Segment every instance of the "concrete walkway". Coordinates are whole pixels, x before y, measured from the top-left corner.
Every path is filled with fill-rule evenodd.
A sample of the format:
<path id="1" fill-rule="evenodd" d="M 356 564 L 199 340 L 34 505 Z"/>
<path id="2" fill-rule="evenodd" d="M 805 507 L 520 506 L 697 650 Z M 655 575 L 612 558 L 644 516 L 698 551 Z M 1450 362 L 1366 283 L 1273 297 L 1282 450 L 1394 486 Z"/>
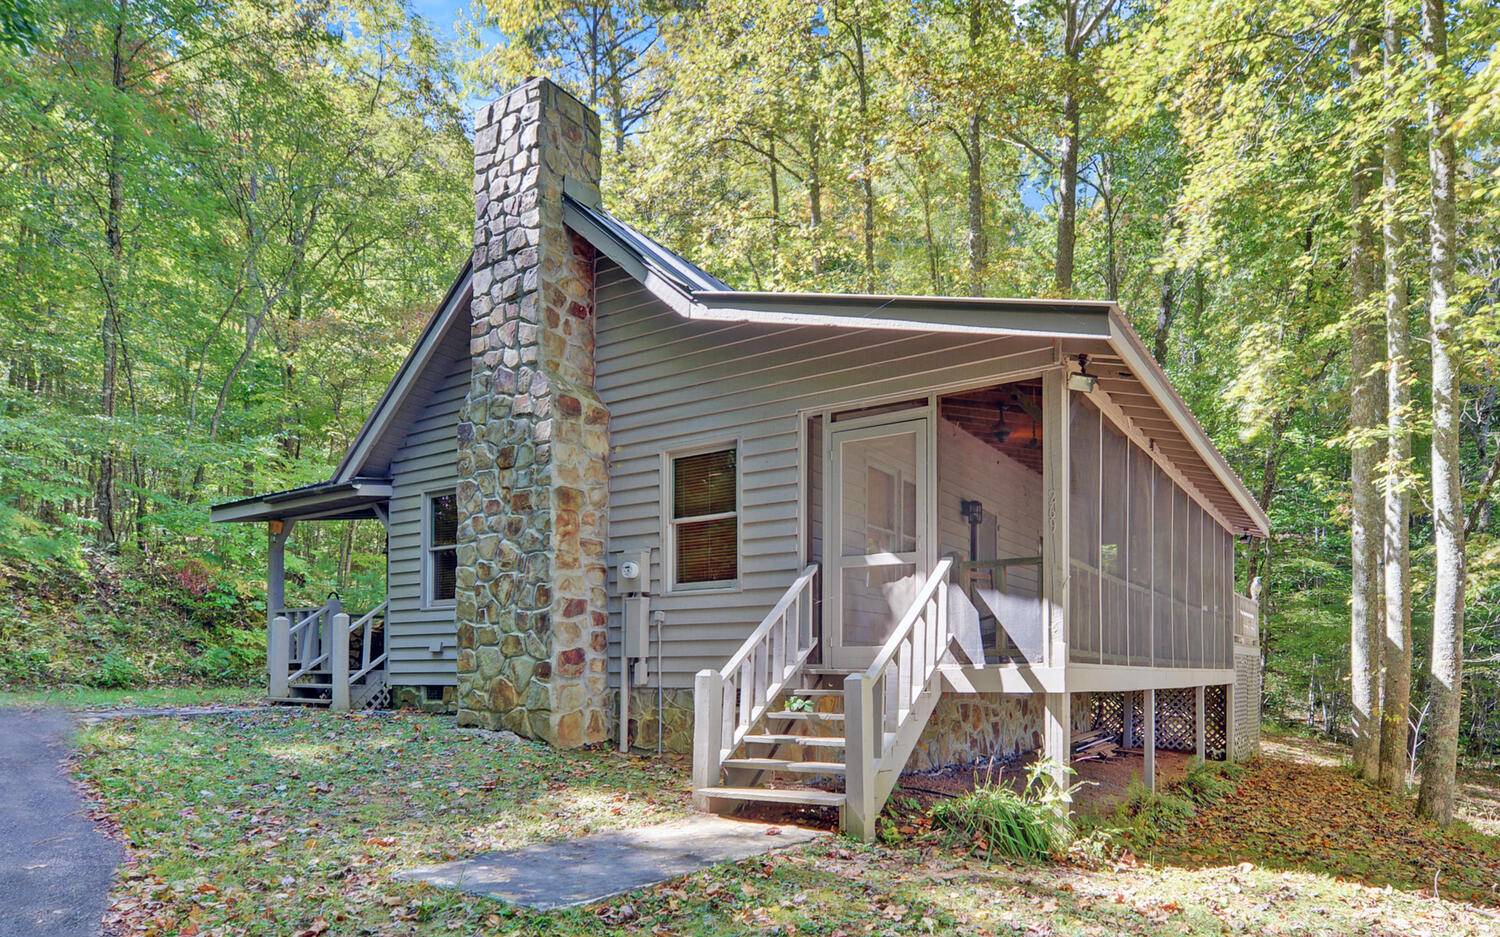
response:
<path id="1" fill-rule="evenodd" d="M 53 710 L 0 709 L 0 937 L 91 937 L 98 934 L 114 872 L 121 858 L 120 847 L 96 829 L 63 766 L 74 724 L 70 714 Z"/>
<path id="2" fill-rule="evenodd" d="M 775 826 L 704 815 L 654 826 L 597 833 L 574 840 L 539 844 L 508 851 L 493 852 L 439 866 L 398 873 L 399 878 L 496 898 L 542 911 L 581 906 L 726 862 L 737 861 L 805 843 L 830 834 L 791 826 Z"/>

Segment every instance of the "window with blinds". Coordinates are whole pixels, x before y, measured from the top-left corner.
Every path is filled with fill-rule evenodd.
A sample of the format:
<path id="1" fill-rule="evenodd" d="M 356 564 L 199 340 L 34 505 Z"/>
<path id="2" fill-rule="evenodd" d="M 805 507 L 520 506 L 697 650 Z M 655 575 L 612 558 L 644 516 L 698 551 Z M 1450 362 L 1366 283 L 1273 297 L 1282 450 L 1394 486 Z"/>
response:
<path id="1" fill-rule="evenodd" d="M 429 494 L 427 501 L 424 604 L 431 606 L 451 604 L 455 601 L 456 583 L 456 551 L 457 527 L 456 494 L 451 490 Z"/>
<path id="2" fill-rule="evenodd" d="M 669 533 L 672 539 L 673 581 L 674 587 L 693 588 L 732 587 L 738 581 L 738 555 L 737 450 L 731 448 L 672 457 L 670 461 L 671 502 Z"/>

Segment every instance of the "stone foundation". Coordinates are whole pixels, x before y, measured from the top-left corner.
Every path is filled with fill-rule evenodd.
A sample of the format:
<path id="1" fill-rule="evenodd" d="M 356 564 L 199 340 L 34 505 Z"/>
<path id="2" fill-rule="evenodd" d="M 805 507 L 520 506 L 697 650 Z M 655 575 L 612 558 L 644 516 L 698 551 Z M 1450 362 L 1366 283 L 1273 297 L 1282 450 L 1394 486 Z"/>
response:
<path id="1" fill-rule="evenodd" d="M 391 686 L 391 708 L 416 710 L 432 714 L 451 714 L 457 711 L 457 687 L 442 687 L 442 694 L 439 700 L 428 699 L 425 686 Z"/>
<path id="2" fill-rule="evenodd" d="M 670 688 L 663 690 L 662 700 L 661 739 L 662 751 L 672 754 L 690 755 L 693 747 L 694 695 L 692 689 Z M 631 691 L 629 717 L 629 743 L 632 750 L 651 753 L 656 753 L 658 744 L 658 721 L 657 690 L 651 687 L 634 687 Z M 610 738 L 618 743 L 618 690 L 615 689 L 610 710 Z"/>
<path id="3" fill-rule="evenodd" d="M 1005 760 L 1041 747 L 1045 712 L 1042 695 L 991 694 L 963 695 L 948 693 L 941 697 L 906 766 L 907 771 L 925 770 L 995 758 Z"/>

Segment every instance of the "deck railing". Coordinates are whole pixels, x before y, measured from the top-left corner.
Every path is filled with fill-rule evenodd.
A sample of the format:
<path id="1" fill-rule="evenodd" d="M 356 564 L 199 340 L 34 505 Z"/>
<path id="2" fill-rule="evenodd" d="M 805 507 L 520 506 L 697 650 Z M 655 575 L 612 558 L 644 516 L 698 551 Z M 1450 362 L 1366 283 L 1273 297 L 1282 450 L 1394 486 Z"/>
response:
<path id="1" fill-rule="evenodd" d="M 938 666 L 949 649 L 948 586 L 953 560 L 944 558 L 937 564 L 866 671 L 847 676 L 844 684 L 846 783 L 845 828 L 851 835 L 868 839 L 879 811 L 937 701 Z"/>
<path id="2" fill-rule="evenodd" d="M 383 682 L 383 669 L 389 656 L 384 645 L 384 622 L 388 608 L 388 600 L 352 621 L 335 595 L 324 606 L 278 609 L 272 620 L 268 645 L 268 695 L 275 700 L 293 699 L 293 688 L 309 681 L 327 680 L 316 685 L 328 690 L 330 706 L 334 709 L 350 709 L 351 692 L 361 680 L 369 690 L 378 677 Z"/>
<path id="3" fill-rule="evenodd" d="M 778 694 L 798 675 L 816 644 L 814 632 L 814 604 L 817 593 L 818 564 L 811 564 L 798 576 L 750 636 L 720 670 L 702 670 L 695 677 L 694 790 L 717 786 L 723 762 L 762 716 Z M 698 806 L 708 809 L 706 801 Z"/>
<path id="4" fill-rule="evenodd" d="M 1236 645 L 1258 646 L 1259 604 L 1256 599 L 1236 593 L 1234 597 L 1234 641 Z"/>

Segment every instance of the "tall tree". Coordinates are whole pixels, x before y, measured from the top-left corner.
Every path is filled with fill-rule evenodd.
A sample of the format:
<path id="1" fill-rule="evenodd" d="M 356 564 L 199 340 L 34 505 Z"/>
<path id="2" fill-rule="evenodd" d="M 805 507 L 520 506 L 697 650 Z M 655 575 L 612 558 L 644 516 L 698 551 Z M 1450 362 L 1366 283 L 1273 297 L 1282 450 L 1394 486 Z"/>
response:
<path id="1" fill-rule="evenodd" d="M 1350 424 L 1351 458 L 1350 483 L 1352 506 L 1350 529 L 1352 583 L 1350 653 L 1355 765 L 1367 780 L 1379 776 L 1381 725 L 1380 681 L 1382 641 L 1380 592 L 1382 507 L 1377 480 L 1381 459 L 1377 436 L 1380 351 L 1382 344 L 1374 321 L 1375 237 L 1370 205 L 1377 169 L 1362 114 L 1373 47 L 1373 31 L 1365 20 L 1366 8 L 1360 4 L 1351 16 L 1349 54 L 1351 111 L 1350 222 Z"/>
<path id="2" fill-rule="evenodd" d="M 1401 7 L 1397 0 L 1384 0 L 1382 15 L 1382 87 L 1385 99 L 1381 167 L 1381 203 L 1385 317 L 1387 352 L 1387 454 L 1385 470 L 1383 552 L 1384 624 L 1383 668 L 1379 784 L 1394 793 L 1404 793 L 1408 772 L 1408 726 L 1412 670 L 1409 502 L 1411 442 L 1409 424 L 1411 366 L 1405 260 L 1405 235 L 1401 189 L 1405 158 L 1405 94 Z"/>
<path id="3" fill-rule="evenodd" d="M 1455 184 L 1457 158 L 1451 118 L 1455 112 L 1444 0 L 1421 0 L 1421 56 L 1427 106 L 1428 154 L 1431 179 L 1428 270 L 1432 373 L 1432 496 L 1436 570 L 1428 688 L 1432 713 L 1427 743 L 1422 755 L 1418 812 L 1446 825 L 1454 816 L 1459 723 L 1461 713 L 1464 642 L 1465 567 L 1460 456 L 1459 328 L 1463 311 L 1454 298 L 1457 222 Z"/>
<path id="4" fill-rule="evenodd" d="M 1057 157 L 1058 197 L 1053 290 L 1060 295 L 1067 296 L 1073 292 L 1079 176 L 1079 150 L 1082 133 L 1082 76 L 1084 51 L 1095 36 L 1100 32 L 1115 6 L 1115 0 L 1104 0 L 1092 9 L 1084 0 L 1063 0 L 1061 125 Z"/>

